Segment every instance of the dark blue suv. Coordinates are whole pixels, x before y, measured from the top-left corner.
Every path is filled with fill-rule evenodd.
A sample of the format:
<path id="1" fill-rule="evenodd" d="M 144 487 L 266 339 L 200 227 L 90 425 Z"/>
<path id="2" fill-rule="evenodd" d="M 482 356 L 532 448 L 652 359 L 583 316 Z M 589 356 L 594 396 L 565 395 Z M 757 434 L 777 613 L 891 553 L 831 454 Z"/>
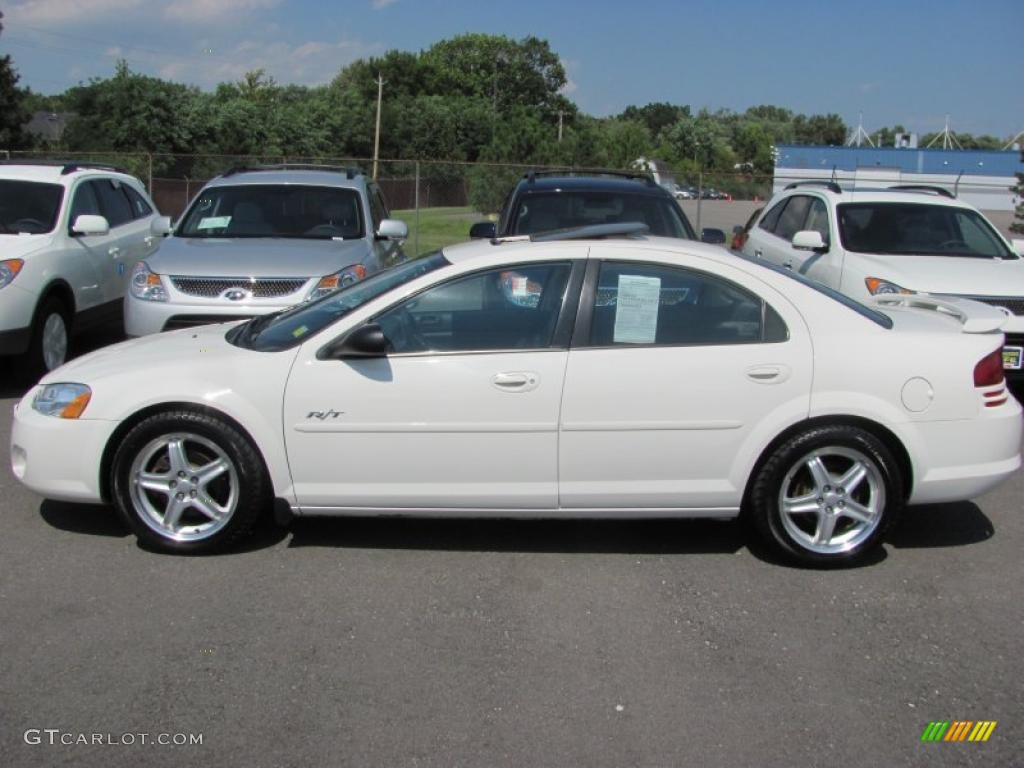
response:
<path id="1" fill-rule="evenodd" d="M 647 225 L 652 235 L 694 240 L 698 239 L 690 223 L 671 194 L 646 175 L 611 173 L 571 175 L 564 172 L 531 172 L 524 175 L 506 199 L 497 223 L 487 221 L 474 224 L 469 232 L 472 238 L 490 238 L 532 234 L 585 226 L 626 222 L 638 222 Z"/>

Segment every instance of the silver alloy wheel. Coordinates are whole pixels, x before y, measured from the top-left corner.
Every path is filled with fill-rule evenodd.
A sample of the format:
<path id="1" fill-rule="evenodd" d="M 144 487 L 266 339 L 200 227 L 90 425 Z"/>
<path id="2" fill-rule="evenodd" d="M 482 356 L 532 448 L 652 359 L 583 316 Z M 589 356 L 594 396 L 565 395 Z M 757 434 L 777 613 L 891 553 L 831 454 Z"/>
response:
<path id="1" fill-rule="evenodd" d="M 781 522 L 786 531 L 795 542 L 808 551 L 820 554 L 836 554 L 851 550 L 867 539 L 880 524 L 886 501 L 884 479 L 876 462 L 862 451 L 840 446 L 827 446 L 810 452 L 793 465 L 783 480 L 778 499 Z"/>
<path id="2" fill-rule="evenodd" d="M 239 480 L 235 465 L 224 450 L 209 440 L 193 433 L 174 433 L 161 436 L 151 441 L 135 458 L 130 469 L 130 496 L 135 512 L 144 523 L 161 536 L 178 541 L 196 541 L 211 537 L 227 525 L 237 508 L 239 496 Z"/>
<path id="3" fill-rule="evenodd" d="M 63 317 L 57 312 L 52 312 L 46 319 L 44 323 L 41 336 L 42 356 L 47 371 L 52 371 L 64 363 L 66 359 L 68 344 L 67 328 Z"/>

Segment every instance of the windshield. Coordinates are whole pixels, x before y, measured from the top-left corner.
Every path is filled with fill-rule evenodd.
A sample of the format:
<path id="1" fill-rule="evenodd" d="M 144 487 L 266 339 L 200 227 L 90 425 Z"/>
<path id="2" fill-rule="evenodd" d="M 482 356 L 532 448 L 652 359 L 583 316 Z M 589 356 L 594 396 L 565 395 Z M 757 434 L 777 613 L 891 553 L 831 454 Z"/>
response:
<path id="1" fill-rule="evenodd" d="M 264 315 L 230 331 L 227 340 L 235 345 L 260 351 L 278 351 L 294 346 L 365 304 L 393 289 L 428 273 L 451 264 L 440 251 L 403 263 L 329 294 L 318 300 L 302 304 L 278 314 Z"/>
<path id="2" fill-rule="evenodd" d="M 652 235 L 689 239 L 697 239 L 686 217 L 672 199 L 659 195 L 628 193 L 568 190 L 559 192 L 526 194 L 521 198 L 513 214 L 511 235 L 524 235 L 569 228 L 620 222 L 638 222 L 647 224 Z"/>
<path id="3" fill-rule="evenodd" d="M 849 251 L 865 253 L 893 255 L 919 255 L 1013 259 L 1018 258 L 1006 245 L 988 222 L 976 211 L 949 206 L 907 203 L 849 203 L 838 206 L 839 231 L 844 248 Z"/>
<path id="4" fill-rule="evenodd" d="M 356 190 L 333 187 L 276 184 L 262 185 L 216 186 L 205 189 L 196 199 L 184 217 L 175 234 L 180 237 L 225 238 L 252 237 L 318 239 L 357 239 L 363 237 L 364 230 L 360 196 Z"/>
<path id="5" fill-rule="evenodd" d="M 16 180 L 0 180 L 0 234 L 39 234 L 51 232 L 56 225 L 63 195 L 62 185 Z"/>

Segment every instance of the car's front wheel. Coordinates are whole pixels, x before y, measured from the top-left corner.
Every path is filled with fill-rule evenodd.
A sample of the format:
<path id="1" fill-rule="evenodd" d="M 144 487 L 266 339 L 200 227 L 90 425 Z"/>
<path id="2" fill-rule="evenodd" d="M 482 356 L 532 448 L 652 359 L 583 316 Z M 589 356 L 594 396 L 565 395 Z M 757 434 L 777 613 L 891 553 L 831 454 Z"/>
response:
<path id="1" fill-rule="evenodd" d="M 205 553 L 225 548 L 249 532 L 256 521 L 269 507 L 271 500 L 270 484 L 260 456 L 247 437 L 225 420 L 213 415 L 190 411 L 175 411 L 150 416 L 133 427 L 124 438 L 114 457 L 112 465 L 112 487 L 116 506 L 140 541 L 156 549 L 171 552 Z"/>
<path id="2" fill-rule="evenodd" d="M 792 437 L 777 448 L 759 470 L 752 487 L 749 502 L 754 524 L 765 540 L 786 557 L 803 565 L 823 566 L 852 564 L 880 545 L 881 539 L 904 503 L 904 483 L 899 465 L 885 443 L 866 430 L 847 424 L 811 428 Z"/>
<path id="3" fill-rule="evenodd" d="M 67 358 L 70 336 L 70 314 L 65 304 L 58 297 L 50 296 L 38 308 L 32 327 L 30 345 L 27 355 L 26 371 L 30 377 L 35 378 L 63 365 Z"/>

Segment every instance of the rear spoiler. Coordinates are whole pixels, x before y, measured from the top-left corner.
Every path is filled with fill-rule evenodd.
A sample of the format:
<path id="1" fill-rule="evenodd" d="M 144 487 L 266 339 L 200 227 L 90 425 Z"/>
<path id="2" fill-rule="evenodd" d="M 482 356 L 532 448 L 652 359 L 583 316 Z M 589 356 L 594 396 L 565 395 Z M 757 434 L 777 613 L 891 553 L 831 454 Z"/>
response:
<path id="1" fill-rule="evenodd" d="M 989 333 L 1001 330 L 1011 316 L 1006 308 L 992 306 L 973 300 L 944 296 L 936 296 L 924 293 L 916 294 L 884 294 L 873 297 L 873 303 L 877 308 L 898 307 L 935 311 L 955 317 L 962 324 L 962 332 L 976 334 Z"/>

